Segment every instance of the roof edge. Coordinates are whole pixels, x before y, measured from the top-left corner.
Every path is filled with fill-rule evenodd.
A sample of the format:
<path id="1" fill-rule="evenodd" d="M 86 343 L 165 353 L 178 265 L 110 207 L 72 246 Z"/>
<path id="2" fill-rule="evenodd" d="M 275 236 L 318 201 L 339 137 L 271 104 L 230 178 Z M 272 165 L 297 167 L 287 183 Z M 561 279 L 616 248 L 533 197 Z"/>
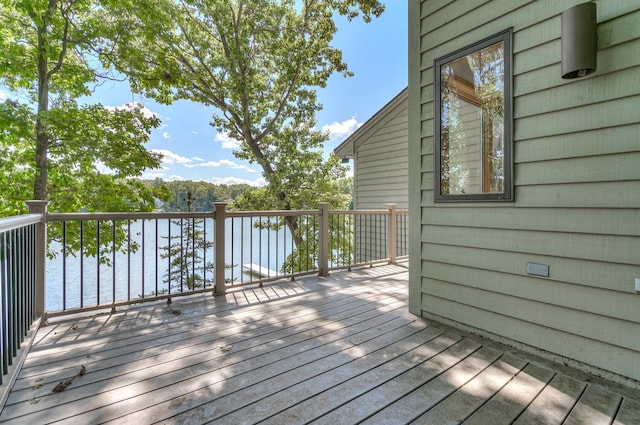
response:
<path id="1" fill-rule="evenodd" d="M 360 141 L 370 129 L 374 127 L 377 123 L 383 119 L 405 100 L 408 99 L 408 87 L 406 87 L 393 98 L 348 137 L 339 145 L 333 151 L 336 156 L 344 158 L 354 158 L 355 152 L 354 148 L 356 143 Z"/>

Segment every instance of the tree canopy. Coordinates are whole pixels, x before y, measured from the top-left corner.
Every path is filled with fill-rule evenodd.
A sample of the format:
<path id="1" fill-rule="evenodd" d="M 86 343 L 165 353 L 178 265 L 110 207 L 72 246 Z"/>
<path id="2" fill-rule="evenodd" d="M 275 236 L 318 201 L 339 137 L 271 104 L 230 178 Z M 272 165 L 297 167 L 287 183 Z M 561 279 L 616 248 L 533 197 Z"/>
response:
<path id="1" fill-rule="evenodd" d="M 15 214 L 24 210 L 24 199 L 48 199 L 51 209 L 59 211 L 96 210 L 135 210 L 153 208 L 155 196 L 163 196 L 163 190 L 150 190 L 132 177 L 140 176 L 146 168 L 159 168 L 161 157 L 145 149 L 151 130 L 159 125 L 158 118 L 144 113 L 140 105 L 132 104 L 124 108 L 108 108 L 101 105 L 81 104 L 78 99 L 91 93 L 92 87 L 110 77 L 100 63 L 100 51 L 123 29 L 101 4 L 91 0 L 0 0 L 0 18 L 3 23 L 0 33 L 0 84 L 10 92 L 8 98 L 0 104 L 0 188 L 0 215 Z"/>
<path id="2" fill-rule="evenodd" d="M 120 72 L 131 77 L 134 89 L 161 102 L 169 103 L 181 98 L 215 107 L 211 125 L 242 144 L 235 153 L 237 157 L 259 164 L 268 185 L 245 199 L 245 205 L 252 208 L 287 209 L 314 206 L 319 200 L 340 201 L 331 185 L 333 181 L 344 176 L 344 170 L 335 158 L 323 159 L 322 148 L 327 136 L 316 128 L 315 114 L 321 108 L 315 90 L 325 86 L 329 77 L 336 72 L 347 76 L 351 75 L 342 59 L 341 51 L 331 46 L 332 39 L 337 30 L 334 20 L 335 12 L 353 18 L 360 15 L 367 21 L 383 12 L 384 6 L 376 0 L 278 0 L 233 0 L 229 1 L 201 0 L 130 0 L 119 3 L 117 14 L 129 18 L 128 29 L 110 51 Z"/>

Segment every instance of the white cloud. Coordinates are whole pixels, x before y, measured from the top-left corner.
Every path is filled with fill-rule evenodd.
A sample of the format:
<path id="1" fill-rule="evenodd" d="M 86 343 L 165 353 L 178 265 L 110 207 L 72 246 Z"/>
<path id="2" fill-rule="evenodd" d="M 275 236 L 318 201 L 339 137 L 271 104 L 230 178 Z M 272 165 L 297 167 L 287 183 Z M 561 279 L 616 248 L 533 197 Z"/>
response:
<path id="1" fill-rule="evenodd" d="M 101 161 L 95 161 L 94 166 L 99 173 L 109 175 L 115 175 L 116 171 L 108 167 Z"/>
<path id="2" fill-rule="evenodd" d="M 159 153 L 163 155 L 162 163 L 167 164 L 179 164 L 183 165 L 188 166 L 194 161 L 186 157 L 180 155 L 168 150 L 164 149 L 152 149 L 152 152 Z"/>
<path id="3" fill-rule="evenodd" d="M 8 97 L 7 94 L 0 90 L 0 102 L 2 102 L 6 101 Z"/>
<path id="4" fill-rule="evenodd" d="M 142 176 L 141 178 L 144 179 L 153 180 L 157 178 L 164 178 L 165 174 L 166 173 L 158 172 L 145 172 Z"/>
<path id="5" fill-rule="evenodd" d="M 247 184 L 253 186 L 264 186 L 266 183 L 265 178 L 261 177 L 254 180 L 249 180 L 240 178 L 230 177 L 225 177 L 221 178 L 214 178 L 209 180 L 211 183 L 220 185 L 221 184 L 231 185 L 234 184 Z"/>
<path id="6" fill-rule="evenodd" d="M 198 157 L 192 157 L 192 160 L 195 161 L 201 162 L 206 161 L 202 158 Z"/>
<path id="7" fill-rule="evenodd" d="M 322 129 L 323 132 L 328 132 L 330 140 L 341 138 L 345 138 L 351 134 L 360 127 L 364 123 L 360 123 L 353 117 L 342 122 L 334 122 L 331 124 L 323 126 Z"/>
<path id="8" fill-rule="evenodd" d="M 172 175 L 163 180 L 168 181 L 180 181 L 185 180 L 182 176 L 176 175 Z"/>
<path id="9" fill-rule="evenodd" d="M 231 138 L 227 133 L 218 132 L 215 137 L 215 140 L 221 142 L 223 148 L 228 149 L 236 149 L 240 147 L 241 146 L 241 142 Z"/>
<path id="10" fill-rule="evenodd" d="M 170 139 L 171 137 L 170 133 L 168 132 L 163 132 L 163 134 L 162 135 L 164 139 Z"/>
<path id="11" fill-rule="evenodd" d="M 206 167 L 211 167 L 216 168 L 224 166 L 228 168 L 246 170 L 244 171 L 255 173 L 256 171 L 247 166 L 233 162 L 234 161 L 224 159 L 217 161 L 210 161 L 197 164 L 191 166 Z"/>
<path id="12" fill-rule="evenodd" d="M 118 107 L 110 106 L 105 106 L 105 109 L 112 111 L 115 110 L 140 110 L 145 118 L 150 118 L 154 117 L 156 118 L 160 118 L 160 115 L 152 111 L 139 102 L 128 102 Z"/>
<path id="13" fill-rule="evenodd" d="M 192 129 L 192 134 L 195 135 L 199 134 L 198 133 L 197 131 L 193 130 Z"/>

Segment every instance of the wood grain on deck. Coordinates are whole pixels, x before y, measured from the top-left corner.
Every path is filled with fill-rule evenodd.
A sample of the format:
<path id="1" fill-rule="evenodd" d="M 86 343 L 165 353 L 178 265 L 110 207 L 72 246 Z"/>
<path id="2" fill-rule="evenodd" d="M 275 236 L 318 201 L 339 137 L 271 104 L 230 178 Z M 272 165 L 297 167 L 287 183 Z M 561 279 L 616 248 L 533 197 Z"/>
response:
<path id="1" fill-rule="evenodd" d="M 9 424 L 149 424 L 154 423 L 179 424 L 219 423 L 224 424 L 320 424 L 489 423 L 548 424 L 595 423 L 638 424 L 640 402 L 528 360 L 526 355 L 437 327 L 407 313 L 407 270 L 400 266 L 384 266 L 334 274 L 326 278 L 311 277 L 234 291 L 220 297 L 202 296 L 182 299 L 171 304 L 150 304 L 127 308 L 116 313 L 61 319 L 39 330 L 32 350 L 0 416 L 0 421 Z M 69 383 L 61 392 L 51 392 L 61 381 Z"/>

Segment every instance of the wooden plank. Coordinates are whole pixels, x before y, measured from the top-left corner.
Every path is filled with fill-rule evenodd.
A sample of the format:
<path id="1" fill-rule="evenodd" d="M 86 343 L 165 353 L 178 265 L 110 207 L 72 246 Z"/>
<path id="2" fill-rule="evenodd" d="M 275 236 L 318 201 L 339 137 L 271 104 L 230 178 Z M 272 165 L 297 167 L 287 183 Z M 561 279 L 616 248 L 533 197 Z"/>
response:
<path id="1" fill-rule="evenodd" d="M 256 402 L 267 395 L 284 389 L 297 382 L 352 361 L 354 357 L 359 357 L 378 350 L 419 331 L 425 325 L 405 324 L 394 329 L 388 328 L 370 328 L 346 339 L 341 346 L 330 345 L 322 347 L 323 355 L 318 356 L 309 351 L 298 353 L 284 361 L 279 361 L 266 365 L 257 364 L 251 373 L 238 373 L 234 368 L 226 379 L 214 383 L 209 379 L 199 379 L 188 385 L 174 384 L 169 388 L 148 392 L 133 398 L 123 398 L 114 405 L 105 406 L 95 412 L 90 412 L 74 419 L 87 423 L 93 422 L 96 418 L 114 420 L 129 412 L 124 423 L 155 422 L 170 417 L 176 423 L 199 423 L 214 420 L 245 406 Z M 264 386 L 259 384 L 268 380 L 268 389 L 266 394 Z M 244 389 L 242 397 L 236 396 L 238 391 Z"/>
<path id="2" fill-rule="evenodd" d="M 632 399 L 628 397 L 624 397 L 621 404 L 620 408 L 616 415 L 613 425 L 640 425 L 640 399 L 636 400 Z"/>
<path id="3" fill-rule="evenodd" d="M 164 321 L 158 329 L 146 325 L 133 332 L 130 328 L 123 331 L 120 327 L 110 336 L 91 338 L 84 342 L 77 342 L 71 345 L 66 344 L 34 350 L 25 369 L 48 362 L 52 355 L 58 356 L 65 352 L 73 352 L 76 358 L 93 354 L 94 350 L 103 351 L 106 346 L 111 350 L 121 347 L 127 347 L 172 335 L 176 335 L 181 339 L 185 338 L 184 334 L 187 330 L 191 337 L 210 333 L 212 329 L 233 327 L 235 321 L 241 321 L 240 327 L 255 321 L 254 329 L 274 323 L 294 323 L 299 318 L 312 318 L 314 314 L 333 308 L 337 305 L 344 310 L 352 302 L 357 303 L 350 306 L 357 307 L 367 305 L 364 301 L 370 297 L 381 299 L 386 291 L 378 293 L 369 290 L 368 295 L 362 287 L 360 291 L 356 291 L 352 295 L 362 294 L 363 298 L 357 299 L 337 294 L 330 300 L 320 295 L 319 302 L 308 304 L 304 301 L 302 305 L 292 308 L 291 302 L 284 304 L 274 303 L 269 306 L 265 306 L 263 311 L 253 307 L 235 311 L 233 315 L 228 315 L 221 317 L 210 316 L 193 321 L 192 315 L 176 317 L 169 312 L 161 313 L 167 317 L 171 317 L 174 322 L 173 326 L 167 326 Z M 199 323 L 198 328 L 194 329 L 194 323 Z M 257 311 L 263 313 L 256 316 Z M 393 292 L 393 287 L 388 289 Z"/>
<path id="4" fill-rule="evenodd" d="M 505 355 L 474 378 L 460 389 L 430 410 L 412 422 L 412 424 L 432 424 L 461 423 L 481 406 L 519 373 L 527 364 L 526 360 L 512 356 Z"/>
<path id="5" fill-rule="evenodd" d="M 23 373 L 18 388 L 31 387 L 34 379 L 42 379 L 38 384 L 43 385 L 49 382 L 53 385 L 59 380 L 64 378 L 68 368 L 75 368 L 80 361 L 92 370 L 91 379 L 99 380 L 101 372 L 108 377 L 112 375 L 114 368 L 128 364 L 134 370 L 133 366 L 142 362 L 140 369 L 145 367 L 144 360 L 150 356 L 158 356 L 153 363 L 160 363 L 163 358 L 166 362 L 180 357 L 180 349 L 176 349 L 167 354 L 165 350 L 171 344 L 191 343 L 185 349 L 190 352 L 199 346 L 204 353 L 212 346 L 231 343 L 238 345 L 244 343 L 263 344 L 271 340 L 285 337 L 293 329 L 307 332 L 337 322 L 343 323 L 374 316 L 379 313 L 365 302 L 351 303 L 342 300 L 332 310 L 324 310 L 325 318 L 319 320 L 317 315 L 309 312 L 298 318 L 292 312 L 291 317 L 284 320 L 276 318 L 267 321 L 251 322 L 234 326 L 220 326 L 216 329 L 193 330 L 189 333 L 179 332 L 180 338 L 158 336 L 155 340 L 134 344 L 117 349 L 111 348 L 109 344 L 104 344 L 101 352 L 90 352 L 86 357 L 81 353 L 77 357 L 75 352 L 69 352 L 66 359 L 63 353 L 51 353 L 52 362 L 37 368 L 30 368 L 27 374 Z M 277 324 L 281 328 L 275 334 L 271 327 Z"/>
<path id="6" fill-rule="evenodd" d="M 510 382 L 494 397 L 485 404 L 465 421 L 465 424 L 470 425 L 501 424 L 512 423 L 527 407 L 536 398 L 546 385 L 554 376 L 554 372 L 550 370 L 534 364 L 530 364 Z"/>
<path id="7" fill-rule="evenodd" d="M 561 424 L 568 415 L 588 384 L 558 373 L 514 423 L 514 425 L 554 425 Z"/>
<path id="8" fill-rule="evenodd" d="M 124 375 L 143 370 L 150 374 L 155 367 L 166 368 L 168 364 L 188 357 L 202 362 L 221 357 L 224 353 L 210 352 L 211 347 L 234 345 L 235 353 L 258 346 L 269 347 L 270 345 L 283 346 L 283 342 L 294 344 L 311 336 L 321 337 L 331 331 L 377 317 L 381 311 L 366 303 L 354 306 L 343 302 L 343 306 L 326 312 L 324 317 L 308 314 L 299 319 L 291 319 L 280 322 L 272 321 L 257 327 L 250 323 L 242 326 L 222 327 L 215 331 L 208 330 L 202 333 L 187 335 L 180 339 L 159 338 L 153 343 L 129 346 L 118 350 L 104 348 L 104 352 L 93 353 L 86 358 L 71 355 L 55 362 L 53 367 L 49 364 L 39 368 L 38 373 L 31 369 L 29 377 L 21 377 L 23 383 L 16 388 L 29 388 L 37 377 L 42 388 L 35 394 L 28 392 L 24 397 L 44 395 L 60 380 L 65 379 L 71 370 L 78 367 L 78 362 L 82 362 L 92 373 L 87 375 L 84 380 L 85 384 L 110 379 L 117 375 L 116 371 Z M 394 302 L 386 305 L 380 304 L 383 310 L 393 310 Z M 11 402 L 20 395 L 19 391 L 13 393 Z M 178 343 L 178 348 L 166 350 Z M 126 378 L 121 378 L 119 384 L 125 383 Z M 278 326 L 277 332 L 273 330 L 273 326 Z"/>
<path id="9" fill-rule="evenodd" d="M 475 353 L 481 348 L 477 342 L 467 339 L 462 339 L 459 343 L 433 357 L 389 381 L 383 386 L 378 387 L 355 398 L 310 423 L 318 425 L 322 424 L 331 425 L 343 423 L 359 423 L 382 409 L 387 405 L 420 387 L 431 382 Z"/>
<path id="10" fill-rule="evenodd" d="M 260 295 L 268 300 L 262 304 L 237 304 L 235 321 L 225 305 L 203 307 L 210 302 L 186 302 L 181 304 L 182 315 L 166 318 L 165 312 L 153 305 L 137 307 L 107 320 L 84 318 L 60 324 L 67 334 L 60 353 L 49 352 L 51 370 L 78 354 L 71 350 L 75 324 L 81 327 L 79 343 L 91 348 L 89 334 L 95 331 L 103 349 L 91 355 L 106 355 L 61 393 L 51 393 L 52 381 L 43 397 L 32 397 L 39 390 L 26 387 L 21 391 L 19 408 L 25 415 L 16 417 L 17 407 L 8 406 L 0 415 L 0 421 L 10 424 L 45 423 L 61 419 L 61 423 L 88 423 L 109 421 L 120 424 L 154 422 L 177 423 L 188 416 L 196 424 L 216 420 L 225 423 L 237 416 L 233 423 L 254 422 L 260 417 L 274 423 L 305 423 L 315 418 L 324 423 L 352 423 L 384 415 L 384 407 L 411 397 L 422 388 L 439 382 L 445 393 L 432 395 L 439 400 L 430 412 L 453 414 L 446 406 L 465 406 L 467 414 L 495 392 L 514 372 L 510 355 L 495 351 L 501 359 L 476 374 L 470 373 L 470 361 L 481 361 L 478 349 L 483 342 L 448 333 L 433 338 L 441 332 L 406 314 L 406 269 L 398 266 L 384 266 L 351 273 L 336 273 L 325 279 L 308 279 L 288 288 L 305 294 L 284 299 L 275 298 L 278 288 L 262 288 Z M 136 334 L 154 320 L 165 324 L 151 327 L 158 334 L 164 326 L 173 325 L 172 330 L 148 342 L 152 344 L 182 332 L 188 338 L 161 348 L 141 342 L 129 354 L 139 355 L 138 360 L 119 362 L 127 357 L 125 345 L 115 349 L 124 356 L 110 356 L 108 333 L 112 333 L 116 342 L 123 340 L 127 333 Z M 557 375 L 519 418 L 522 422 L 534 411 L 550 410 L 550 418 L 564 417 L 572 405 L 571 399 L 559 398 L 557 392 L 569 394 L 568 386 L 557 384 L 562 375 Z M 596 345 L 588 350 L 571 335 L 547 335 L 540 329 L 517 325 L 517 330 L 527 341 L 551 337 L 578 351 L 589 351 L 608 360 L 615 360 L 637 370 L 633 358 L 609 351 L 610 347 Z M 638 401 L 621 397 L 615 424 L 637 424 Z M 461 306 L 474 323 L 483 323 L 486 313 L 471 306 Z M 458 372 L 476 376 L 454 391 L 449 384 Z M 206 330 L 213 336 L 207 341 L 180 326 L 191 325 L 195 333 L 210 322 L 217 326 Z M 416 397 L 415 410 L 400 413 L 413 419 L 424 412 L 423 397 Z M 459 315 L 458 307 L 438 299 L 435 305 Z M 242 292 L 255 290 L 251 288 L 235 293 L 240 301 Z M 53 348 L 57 345 L 56 336 L 50 336 Z M 580 383 L 575 383 L 572 392 L 580 391 Z M 77 375 L 78 366 L 66 369 Z M 225 314 L 221 321 L 216 322 L 216 314 Z M 279 312 L 285 313 L 282 317 L 270 317 Z M 495 314 L 488 320 L 501 321 Z M 275 304 L 276 312 L 265 308 Z M 260 306 L 269 313 L 260 314 Z M 122 334 L 119 324 L 127 327 Z"/>
<path id="11" fill-rule="evenodd" d="M 622 396 L 609 392 L 600 387 L 593 385 L 589 385 L 574 407 L 574 408 L 564 422 L 565 425 L 579 425 L 583 424 L 598 425 L 610 425 L 622 401 Z"/>
<path id="12" fill-rule="evenodd" d="M 361 356 L 355 356 L 352 361 L 329 370 L 325 370 L 309 379 L 303 380 L 295 379 L 296 384 L 269 396 L 257 400 L 253 397 L 247 398 L 250 402 L 244 407 L 224 416 L 224 420 L 229 423 L 254 423 L 261 422 L 265 419 L 277 417 L 276 423 L 284 423 L 286 415 L 281 413 L 293 404 L 313 399 L 317 395 L 371 371 L 379 372 L 390 361 L 396 359 L 419 346 L 423 342 L 441 334 L 442 330 L 428 328 L 410 336 L 411 340 L 405 339 L 385 347 L 380 350 Z M 273 384 L 265 381 L 263 391 L 255 386 L 251 388 L 251 394 L 267 394 Z M 395 371 L 406 370 L 407 366 L 403 364 L 396 365 Z M 243 393 L 235 393 L 233 397 L 242 397 Z"/>
<path id="13" fill-rule="evenodd" d="M 291 322 L 283 322 L 281 328 L 276 332 L 271 328 L 274 324 L 255 331 L 252 325 L 248 323 L 249 329 L 240 328 L 236 327 L 232 329 L 224 328 L 215 333 L 208 331 L 209 337 L 194 338 L 187 338 L 177 342 L 181 345 L 182 341 L 191 343 L 185 347 L 166 352 L 168 345 L 163 338 L 156 345 L 146 344 L 126 350 L 121 349 L 116 352 L 105 347 L 105 354 L 97 353 L 86 359 L 79 359 L 93 372 L 84 379 L 90 381 L 99 381 L 113 376 L 115 371 L 123 368 L 129 372 L 155 366 L 181 358 L 186 354 L 193 355 L 198 352 L 194 347 L 201 346 L 200 352 L 207 353 L 212 346 L 217 346 L 221 344 L 235 344 L 237 351 L 244 346 L 249 347 L 266 344 L 274 340 L 281 346 L 281 338 L 287 337 L 294 329 L 299 332 L 318 334 L 314 329 L 331 329 L 339 322 L 339 327 L 358 322 L 368 318 L 375 317 L 379 312 L 369 307 L 350 309 L 328 317 L 333 321 L 321 320 L 311 314 L 305 321 Z M 69 373 L 58 365 L 64 364 L 64 357 L 55 363 L 54 376 L 39 382 L 43 386 L 48 382 L 55 383 L 56 373 Z M 34 378 L 42 379 L 48 376 L 41 374 L 33 374 Z M 150 363 L 145 360 L 150 356 L 155 358 Z M 77 363 L 66 363 L 72 366 L 77 366 Z M 24 381 L 32 382 L 31 378 Z M 289 337 L 289 343 L 293 343 Z M 51 370 L 50 364 L 47 369 Z"/>
<path id="14" fill-rule="evenodd" d="M 300 423 L 308 422 L 327 414 L 364 394 L 377 388 L 383 389 L 386 383 L 413 368 L 420 363 L 429 360 L 457 343 L 461 339 L 457 335 L 445 334 L 424 342 L 413 350 L 408 351 L 376 368 L 370 370 L 290 407 L 276 416 L 273 416 L 264 422 L 265 424 Z"/>
<path id="15" fill-rule="evenodd" d="M 7 406 L 3 412 L 4 417 L 16 417 L 28 411 L 27 419 L 37 424 L 45 417 L 49 420 L 60 420 L 68 418 L 76 423 L 93 423 L 129 414 L 148 406 L 155 406 L 163 402 L 172 406 L 176 400 L 181 399 L 180 408 L 184 408 L 200 399 L 192 394 L 205 392 L 218 395 L 252 385 L 262 380 L 317 361 L 333 364 L 330 360 L 343 361 L 350 358 L 350 350 L 360 350 L 359 346 L 374 349 L 388 338 L 394 338 L 399 332 L 412 333 L 416 331 L 405 325 L 412 322 L 408 319 L 399 319 L 396 313 L 386 313 L 346 328 L 346 332 L 337 332 L 333 328 L 325 339 L 318 335 L 309 335 L 291 345 L 282 346 L 280 339 L 273 340 L 271 344 L 258 344 L 245 350 L 233 348 L 227 351 L 219 350 L 204 354 L 213 357 L 206 361 L 176 360 L 178 367 L 166 364 L 144 369 L 110 381 L 111 387 L 105 389 L 105 382 L 100 382 L 87 386 L 75 386 L 61 393 L 55 393 L 39 400 L 34 413 L 32 405 Z M 84 398 L 87 394 L 94 394 L 89 404 Z M 167 409 L 154 409 L 164 415 Z M 90 370 L 83 378 L 91 376 Z M 223 354 L 223 361 L 218 357 Z"/>
<path id="16" fill-rule="evenodd" d="M 484 346 L 477 351 L 434 379 L 419 387 L 410 393 L 379 411 L 361 423 L 366 424 L 378 424 L 407 423 L 433 406 L 439 403 L 470 381 L 494 362 L 500 357 L 500 352 Z"/>

